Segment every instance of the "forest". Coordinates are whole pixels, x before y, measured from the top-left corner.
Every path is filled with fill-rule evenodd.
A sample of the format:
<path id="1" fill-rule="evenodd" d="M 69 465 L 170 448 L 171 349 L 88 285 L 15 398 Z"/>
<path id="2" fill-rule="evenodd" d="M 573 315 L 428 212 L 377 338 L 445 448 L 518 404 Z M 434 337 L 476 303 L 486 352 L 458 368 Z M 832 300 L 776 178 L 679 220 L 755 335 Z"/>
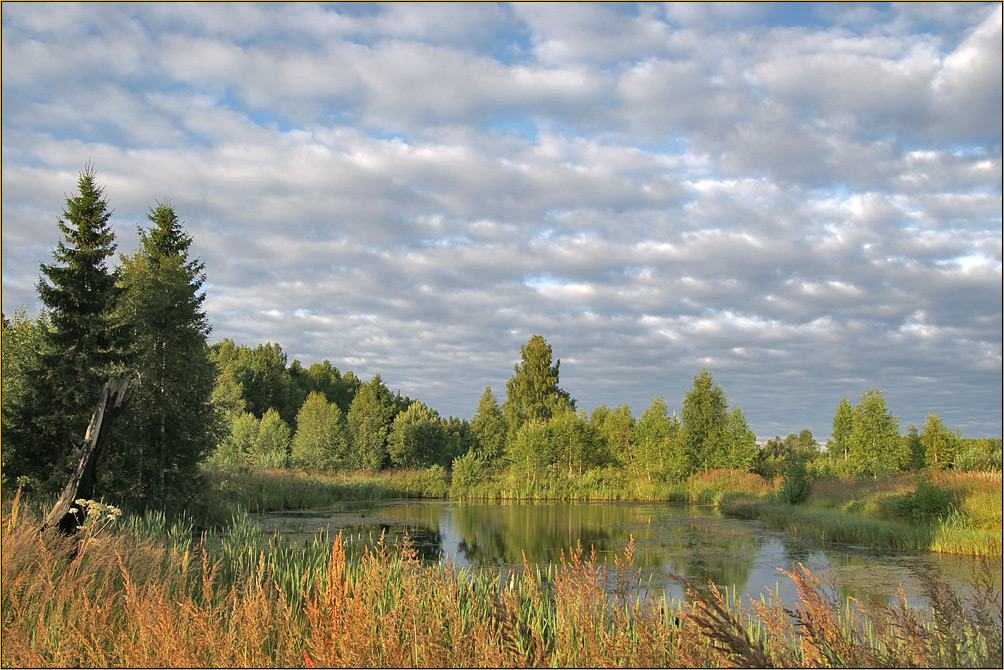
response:
<path id="1" fill-rule="evenodd" d="M 36 291 L 45 309 L 32 321 L 23 309 L 2 321 L 3 482 L 26 491 L 51 494 L 60 490 L 75 465 L 86 426 L 103 381 L 111 376 L 135 380 L 125 414 L 112 428 L 102 457 L 98 493 L 111 499 L 164 508 L 192 503 L 204 467 L 294 469 L 309 472 L 371 472 L 399 468 L 437 468 L 456 490 L 519 488 L 526 491 L 554 490 L 554 483 L 585 478 L 641 481 L 651 484 L 682 482 L 696 473 L 724 469 L 754 473 L 769 481 L 782 477 L 784 498 L 798 503 L 814 480 L 845 475 L 876 477 L 902 471 L 1001 470 L 1001 439 L 966 438 L 931 412 L 923 426 L 902 428 L 877 387 L 863 390 L 854 405 L 844 397 L 834 410 L 831 437 L 824 450 L 808 429 L 759 444 L 739 406 L 730 406 L 725 391 L 708 370 L 697 371 L 677 413 L 658 395 L 637 417 L 628 406 L 599 406 L 587 415 L 559 382 L 560 362 L 542 335 L 528 337 L 502 396 L 486 386 L 471 420 L 442 416 L 422 401 L 393 392 L 379 375 L 366 381 L 325 361 L 306 366 L 298 360 L 290 361 L 278 342 L 247 346 L 228 339 L 210 344 L 211 326 L 203 309 L 204 263 L 190 256 L 191 238 L 171 204 L 158 202 L 148 210 L 148 228 L 139 228 L 140 247 L 113 265 L 116 244 L 110 222 L 111 210 L 90 164 L 78 177 L 78 194 L 68 198 L 58 225 L 63 237 L 42 269 Z"/>

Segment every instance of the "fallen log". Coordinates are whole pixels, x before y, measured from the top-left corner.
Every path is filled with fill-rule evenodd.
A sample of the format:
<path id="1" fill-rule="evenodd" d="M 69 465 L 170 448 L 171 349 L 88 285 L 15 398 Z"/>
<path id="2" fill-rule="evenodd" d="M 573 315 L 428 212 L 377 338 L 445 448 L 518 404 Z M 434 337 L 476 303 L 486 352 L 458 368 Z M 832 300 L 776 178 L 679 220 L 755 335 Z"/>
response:
<path id="1" fill-rule="evenodd" d="M 87 510 L 76 505 L 75 501 L 79 499 L 91 499 L 96 481 L 96 463 L 104 437 L 114 417 L 120 410 L 125 393 L 129 386 L 129 380 L 109 379 L 104 385 L 100 399 L 95 408 L 85 434 L 85 441 L 77 467 L 56 503 L 43 522 L 43 528 L 56 527 L 61 532 L 68 535 L 75 533 Z M 77 512 L 70 512 L 74 507 Z"/>

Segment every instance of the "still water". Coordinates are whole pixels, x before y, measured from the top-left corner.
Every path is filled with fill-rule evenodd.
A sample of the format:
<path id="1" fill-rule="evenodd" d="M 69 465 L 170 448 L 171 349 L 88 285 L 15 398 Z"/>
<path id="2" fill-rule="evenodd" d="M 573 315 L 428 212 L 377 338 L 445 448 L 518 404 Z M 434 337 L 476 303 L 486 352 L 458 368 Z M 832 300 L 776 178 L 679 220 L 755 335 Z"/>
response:
<path id="1" fill-rule="evenodd" d="M 767 528 L 759 522 L 723 517 L 714 506 L 676 503 L 614 502 L 570 503 L 490 503 L 398 500 L 348 503 L 326 508 L 272 513 L 259 518 L 257 523 L 267 532 L 277 531 L 295 542 L 310 538 L 320 530 L 377 536 L 384 531 L 388 542 L 398 542 L 407 531 L 423 559 L 433 561 L 449 560 L 458 567 L 493 568 L 502 573 L 522 569 L 523 555 L 533 565 L 557 564 L 580 540 L 585 554 L 594 548 L 598 560 L 613 566 L 614 554 L 622 554 L 632 536 L 635 548 L 635 567 L 640 570 L 640 590 L 679 600 L 683 595 L 681 584 L 667 577 L 669 572 L 701 584 L 710 581 L 756 599 L 776 590 L 785 603 L 798 599 L 793 582 L 778 569 L 792 570 L 793 564 L 802 563 L 826 584 L 830 572 L 835 578 L 839 596 L 892 603 L 901 583 L 911 606 L 925 605 L 919 574 L 932 569 L 953 588 L 967 595 L 976 561 L 968 558 L 913 552 L 890 552 L 848 545 L 813 542 Z M 1000 588 L 1001 561 L 997 558 L 992 565 Z"/>

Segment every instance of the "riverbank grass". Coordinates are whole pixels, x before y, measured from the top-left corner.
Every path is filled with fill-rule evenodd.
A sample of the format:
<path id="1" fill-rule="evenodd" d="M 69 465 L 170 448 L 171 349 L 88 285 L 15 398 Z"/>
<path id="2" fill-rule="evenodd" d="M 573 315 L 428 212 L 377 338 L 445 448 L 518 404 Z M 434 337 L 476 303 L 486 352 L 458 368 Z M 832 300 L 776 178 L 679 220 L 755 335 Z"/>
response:
<path id="1" fill-rule="evenodd" d="M 725 513 L 742 518 L 759 520 L 774 528 L 816 540 L 854 544 L 881 548 L 932 551 L 944 553 L 1000 557 L 1002 553 L 1002 486 L 1000 472 L 980 472 L 960 473 L 943 472 L 939 473 L 902 473 L 876 478 L 855 478 L 825 479 L 814 482 L 808 499 L 801 505 L 780 504 L 770 495 L 757 499 L 726 499 L 720 506 Z"/>
<path id="2" fill-rule="evenodd" d="M 995 590 L 985 561 L 972 601 L 962 602 L 933 576 L 925 586 L 934 613 L 909 610 L 902 601 L 892 606 L 841 602 L 834 585 L 822 585 L 804 566 L 793 566 L 790 574 L 798 586 L 799 602 L 782 604 L 777 599 L 746 603 L 710 587 L 685 583 L 688 599 L 681 603 L 634 595 L 633 545 L 629 544 L 609 569 L 579 545 L 569 549 L 549 576 L 525 564 L 521 572 L 508 576 L 420 562 L 410 545 L 361 547 L 342 536 L 319 537 L 301 547 L 285 546 L 289 559 L 282 559 L 252 531 L 231 533 L 229 549 L 197 540 L 192 544 L 171 541 L 158 525 L 96 513 L 74 539 L 38 530 L 41 517 L 11 501 L 4 504 L 0 532 L 3 547 L 0 595 L 3 643 L 0 664 L 4 667 L 517 667 L 701 667 L 772 666 L 1001 667 L 1000 591 Z M 299 580 L 281 578 L 284 562 L 303 560 Z"/>

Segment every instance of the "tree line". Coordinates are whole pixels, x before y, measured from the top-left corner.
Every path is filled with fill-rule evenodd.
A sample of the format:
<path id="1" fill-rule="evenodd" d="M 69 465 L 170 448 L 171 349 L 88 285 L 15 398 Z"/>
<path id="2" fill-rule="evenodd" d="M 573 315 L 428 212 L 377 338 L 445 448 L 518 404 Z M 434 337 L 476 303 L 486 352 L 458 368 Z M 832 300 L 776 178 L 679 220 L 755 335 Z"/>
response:
<path id="1" fill-rule="evenodd" d="M 324 361 L 305 367 L 297 359 L 290 363 L 279 344 L 239 345 L 228 339 L 209 345 L 211 328 L 203 308 L 204 264 L 190 256 L 191 240 L 170 203 L 156 203 L 149 211 L 147 228 L 139 227 L 140 249 L 109 265 L 116 248 L 108 204 L 88 164 L 57 223 L 62 236 L 49 263 L 43 263 L 37 288 L 44 310 L 33 322 L 22 311 L 3 321 L 3 481 L 39 491 L 59 490 L 75 466 L 86 426 L 104 380 L 111 376 L 133 379 L 126 413 L 111 429 L 102 458 L 98 491 L 107 496 L 160 505 L 182 504 L 197 492 L 200 465 L 369 471 L 390 467 L 439 467 L 452 470 L 454 483 L 473 486 L 493 472 L 507 471 L 532 486 L 555 476 L 579 476 L 598 468 L 612 468 L 649 481 L 678 481 L 698 471 L 726 468 L 755 472 L 769 478 L 810 473 L 815 477 L 847 474 L 876 476 L 904 469 L 959 467 L 1000 469 L 1000 440 L 967 440 L 931 413 L 921 430 L 911 425 L 903 435 L 878 388 L 864 391 L 855 406 L 843 398 L 835 409 L 831 439 L 824 452 L 808 429 L 759 445 L 740 407 L 728 405 L 727 394 L 706 369 L 696 373 L 677 413 L 658 395 L 636 419 L 628 406 L 598 406 L 588 416 L 560 384 L 560 364 L 543 336 L 533 334 L 522 348 L 501 402 L 490 387 L 485 387 L 472 420 L 444 417 L 426 404 L 391 391 L 378 374 L 367 382 Z"/>

